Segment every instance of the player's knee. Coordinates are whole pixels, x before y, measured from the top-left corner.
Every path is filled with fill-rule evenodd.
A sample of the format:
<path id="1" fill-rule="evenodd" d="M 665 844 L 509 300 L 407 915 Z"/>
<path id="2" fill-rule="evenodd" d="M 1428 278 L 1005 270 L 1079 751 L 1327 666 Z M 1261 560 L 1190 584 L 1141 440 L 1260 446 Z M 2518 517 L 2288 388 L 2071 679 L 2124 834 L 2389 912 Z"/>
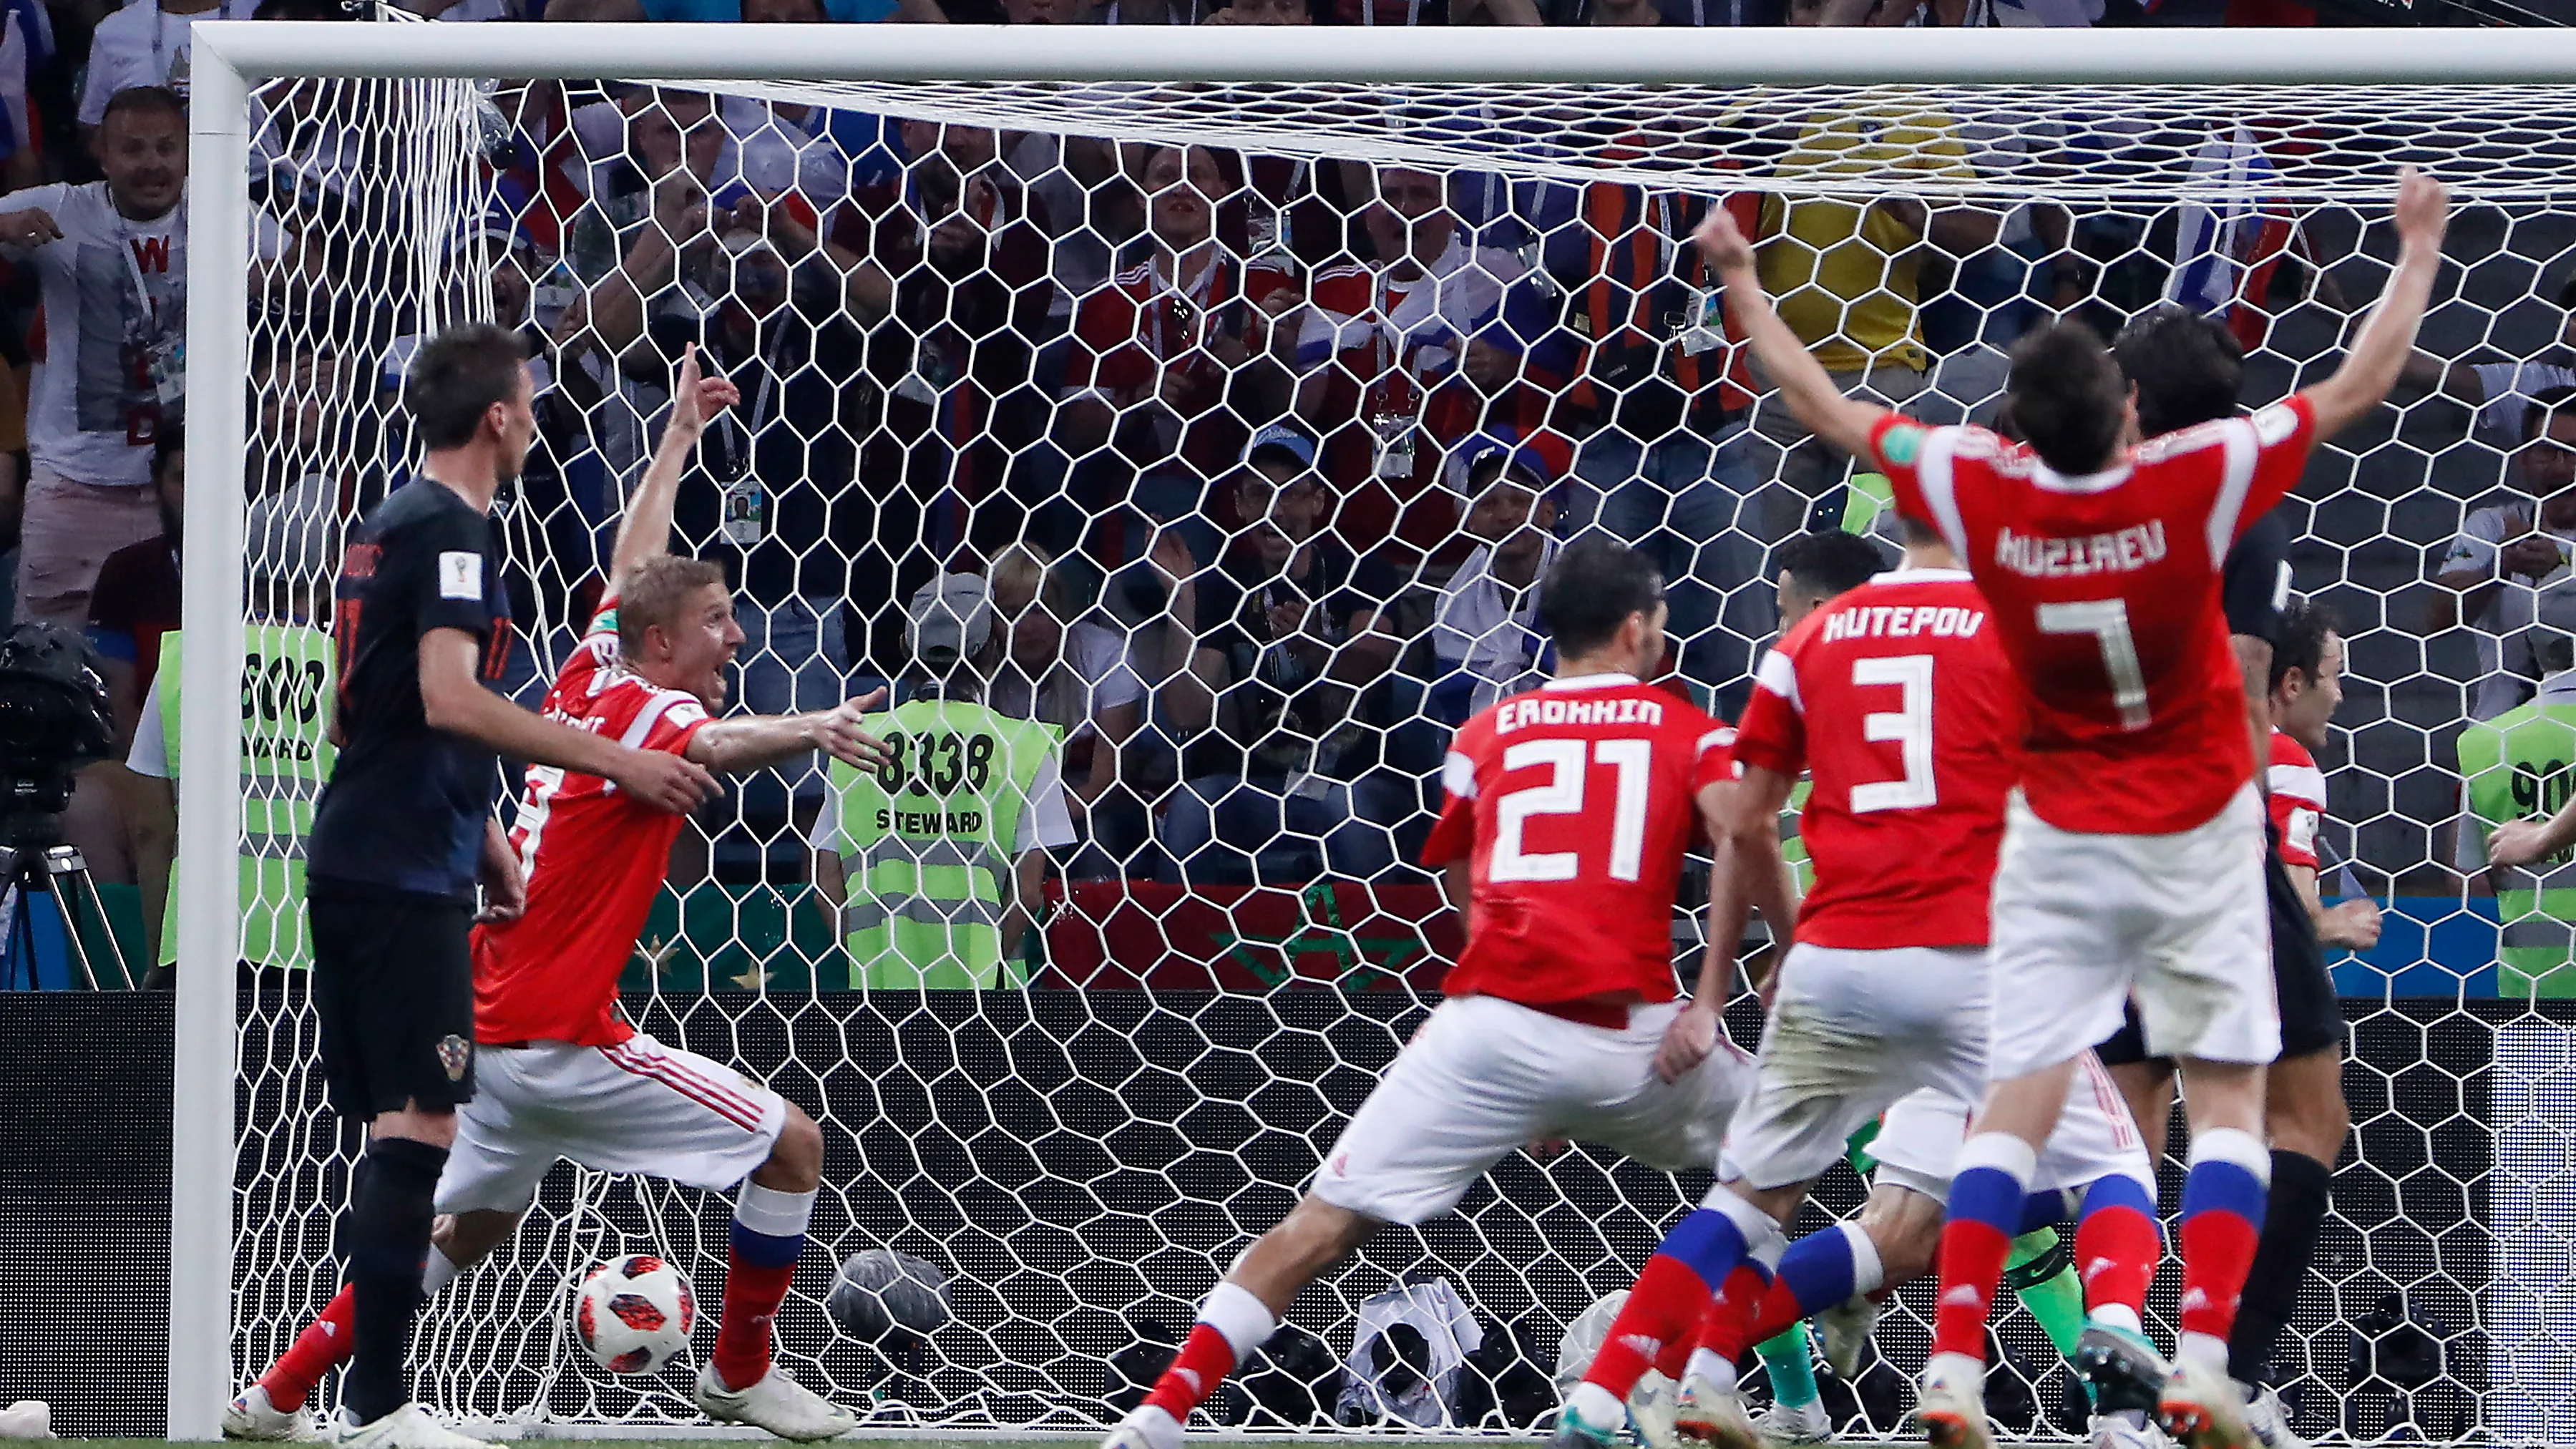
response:
<path id="1" fill-rule="evenodd" d="M 786 1192 L 810 1192 L 819 1187 L 824 1145 L 820 1127 L 805 1111 L 791 1103 L 787 1108 L 787 1118 L 767 1161 L 755 1176 L 762 1186 Z"/>

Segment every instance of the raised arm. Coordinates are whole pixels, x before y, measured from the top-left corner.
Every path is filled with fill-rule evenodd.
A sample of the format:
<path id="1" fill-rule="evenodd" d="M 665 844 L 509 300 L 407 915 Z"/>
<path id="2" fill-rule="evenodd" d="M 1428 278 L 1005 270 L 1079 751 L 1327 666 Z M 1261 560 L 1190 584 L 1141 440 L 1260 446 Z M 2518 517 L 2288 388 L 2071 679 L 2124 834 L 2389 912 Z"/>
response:
<path id="1" fill-rule="evenodd" d="M 637 566 L 668 551 L 678 483 L 709 420 L 724 408 L 738 404 L 740 396 L 735 384 L 720 376 L 701 376 L 695 343 L 688 344 L 681 361 L 667 419 L 650 464 L 633 494 L 627 500 L 612 552 L 612 582 L 623 578 Z"/>
<path id="2" fill-rule="evenodd" d="M 2401 244 L 2398 263 L 2381 298 L 2358 333 L 2343 363 L 2327 381 L 2305 392 L 2316 415 L 2318 438 L 2329 438 L 2385 400 L 2409 362 L 2440 263 L 2440 250 L 2449 212 L 2448 190 L 2432 177 L 2410 166 L 2402 170 L 2392 213 Z"/>
<path id="3" fill-rule="evenodd" d="M 1773 307 L 1758 281 L 1754 249 L 1724 207 L 1710 206 L 1694 238 L 1710 271 L 1722 285 L 1728 308 L 1762 367 L 1801 424 L 1831 445 L 1856 456 L 1868 456 L 1872 428 L 1889 409 L 1846 397 Z"/>
<path id="4" fill-rule="evenodd" d="M 860 727 L 865 715 L 883 703 L 886 692 L 881 688 L 861 698 L 849 700 L 831 710 L 780 716 L 749 716 L 711 721 L 698 729 L 688 742 L 687 757 L 711 770 L 730 773 L 764 768 L 820 750 L 859 769 L 872 771 L 881 767 L 890 756 L 884 742 Z"/>

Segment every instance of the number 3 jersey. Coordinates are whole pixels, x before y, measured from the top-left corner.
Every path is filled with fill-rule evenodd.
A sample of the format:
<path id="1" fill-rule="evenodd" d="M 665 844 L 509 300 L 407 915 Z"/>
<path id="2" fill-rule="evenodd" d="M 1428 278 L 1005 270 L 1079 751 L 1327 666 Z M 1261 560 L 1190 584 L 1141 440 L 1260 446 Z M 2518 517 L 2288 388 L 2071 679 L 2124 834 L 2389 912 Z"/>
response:
<path id="1" fill-rule="evenodd" d="M 615 1045 L 636 1034 L 617 1012 L 617 983 L 668 873 L 671 850 L 685 818 L 635 802 L 609 780 L 549 766 L 529 766 L 509 843 L 526 878 L 527 908 L 517 921 L 478 926 L 473 933 L 476 1035 L 479 1042 L 556 1041 L 585 1046 Z M 615 599 L 608 597 L 542 703 L 546 718 L 609 737 L 631 747 L 681 754 L 709 717 L 697 696 L 656 686 L 619 665 Z"/>
<path id="2" fill-rule="evenodd" d="M 2297 395 L 2246 416 L 2222 419 L 2150 440 L 2095 475 L 2061 476 L 2028 450 L 1977 427 L 1928 428 L 1891 413 L 1873 428 L 1872 446 L 1904 515 L 1935 526 L 1972 572 L 2025 692 L 2030 717 L 2022 782 L 2031 811 L 2062 831 L 2099 834 L 2172 834 L 2209 822 L 2254 775 L 2241 674 L 2227 638 L 2217 580 L 2235 539 L 2295 486 L 2316 437 L 2309 400 Z"/>
<path id="3" fill-rule="evenodd" d="M 1533 1006 L 1671 1000 L 1676 994 L 1671 921 L 1684 852 L 1699 835 L 1697 796 L 1702 787 L 1733 778 L 1726 729 L 1689 702 L 1623 674 L 1561 679 L 1498 703 L 1472 717 L 1458 732 L 1444 763 L 1445 806 L 1424 847 L 1424 864 L 1437 868 L 1466 859 L 1472 876 L 1465 947 L 1442 988 L 1451 996 L 1486 994 Z"/>
<path id="4" fill-rule="evenodd" d="M 1984 598 L 1965 571 L 1921 569 L 1884 575 L 1817 608 L 1763 658 L 1732 750 L 1737 765 L 1814 778 L 1799 826 L 1816 874 L 1800 909 L 1796 940 L 1810 945 L 1851 950 L 1982 946 L 1988 942 L 1988 908 L 2008 795 L 2018 776 L 2022 716 L 2018 691 Z"/>

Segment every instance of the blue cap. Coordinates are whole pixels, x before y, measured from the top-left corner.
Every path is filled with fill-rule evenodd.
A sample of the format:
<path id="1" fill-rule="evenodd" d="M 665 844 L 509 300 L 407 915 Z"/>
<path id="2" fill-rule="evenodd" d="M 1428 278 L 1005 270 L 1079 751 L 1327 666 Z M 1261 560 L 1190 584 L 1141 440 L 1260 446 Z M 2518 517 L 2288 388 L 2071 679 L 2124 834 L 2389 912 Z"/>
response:
<path id="1" fill-rule="evenodd" d="M 1242 462 L 1248 465 L 1256 461 L 1262 453 L 1274 451 L 1287 453 L 1302 468 L 1313 468 L 1317 457 L 1317 446 L 1313 438 L 1300 428 L 1288 423 L 1273 423 L 1256 431 L 1243 451 Z"/>
<path id="2" fill-rule="evenodd" d="M 1517 470 L 1531 489 L 1544 492 L 1558 481 L 1555 471 L 1539 450 L 1504 433 L 1482 433 L 1471 435 L 1452 448 L 1444 462 L 1443 483 L 1462 499 L 1473 500 L 1478 491 L 1473 481 L 1477 472 L 1483 465 L 1500 458 L 1507 470 Z"/>

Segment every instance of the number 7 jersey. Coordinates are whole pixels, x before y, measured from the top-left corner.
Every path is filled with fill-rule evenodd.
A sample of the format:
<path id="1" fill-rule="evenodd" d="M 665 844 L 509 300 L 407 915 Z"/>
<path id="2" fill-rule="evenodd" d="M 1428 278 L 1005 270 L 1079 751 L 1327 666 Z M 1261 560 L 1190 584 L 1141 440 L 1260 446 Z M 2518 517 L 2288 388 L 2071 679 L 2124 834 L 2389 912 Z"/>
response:
<path id="1" fill-rule="evenodd" d="M 1561 679 L 1490 706 L 1460 727 L 1444 765 L 1445 806 L 1423 849 L 1424 864 L 1438 868 L 1466 858 L 1473 874 L 1465 948 L 1442 988 L 1451 996 L 1485 994 L 1540 1007 L 1578 1002 L 1667 1001 L 1676 995 L 1671 923 L 1683 855 L 1700 833 L 1697 795 L 1703 787 L 1733 778 L 1725 728 L 1689 702 L 1623 674 Z"/>
<path id="2" fill-rule="evenodd" d="M 2248 416 L 2223 419 L 2150 440 L 2098 474 L 2070 477 L 2052 471 L 2027 449 L 1976 427 L 1929 428 L 1892 413 L 1874 427 L 1871 441 L 1903 515 L 1935 526 L 1975 577 L 2023 690 L 2029 717 L 2022 785 L 2032 813 L 2062 831 L 2091 834 L 2173 834 L 2207 823 L 2254 777 L 2242 677 L 2227 638 L 2218 585 L 2224 558 L 2239 535 L 2295 486 L 2316 437 L 2313 408 L 2295 395 Z"/>

